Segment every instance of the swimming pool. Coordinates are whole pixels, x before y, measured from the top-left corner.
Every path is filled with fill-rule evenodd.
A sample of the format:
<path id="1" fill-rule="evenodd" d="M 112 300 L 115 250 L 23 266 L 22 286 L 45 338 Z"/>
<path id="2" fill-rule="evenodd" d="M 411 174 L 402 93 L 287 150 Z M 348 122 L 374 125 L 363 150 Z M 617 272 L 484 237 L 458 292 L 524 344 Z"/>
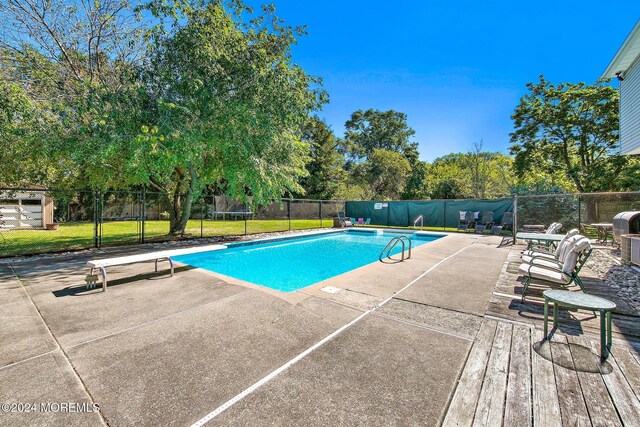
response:
<path id="1" fill-rule="evenodd" d="M 246 242 L 228 245 L 228 249 L 173 257 L 176 261 L 285 292 L 291 292 L 308 286 L 373 262 L 378 261 L 379 254 L 392 237 L 403 235 L 410 236 L 414 248 L 442 237 L 442 235 L 384 232 L 369 230 L 349 230 L 276 240 L 256 242 Z M 399 253 L 401 249 L 399 244 L 392 254 Z"/>

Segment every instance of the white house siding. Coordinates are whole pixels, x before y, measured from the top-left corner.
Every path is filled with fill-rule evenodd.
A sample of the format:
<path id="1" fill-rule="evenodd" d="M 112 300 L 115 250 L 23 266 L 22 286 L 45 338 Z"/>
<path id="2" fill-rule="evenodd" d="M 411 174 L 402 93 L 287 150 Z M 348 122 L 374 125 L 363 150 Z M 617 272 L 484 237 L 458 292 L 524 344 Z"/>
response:
<path id="1" fill-rule="evenodd" d="M 624 79 L 620 84 L 620 130 L 621 154 L 640 154 L 640 58 L 639 56 L 624 75 Z"/>

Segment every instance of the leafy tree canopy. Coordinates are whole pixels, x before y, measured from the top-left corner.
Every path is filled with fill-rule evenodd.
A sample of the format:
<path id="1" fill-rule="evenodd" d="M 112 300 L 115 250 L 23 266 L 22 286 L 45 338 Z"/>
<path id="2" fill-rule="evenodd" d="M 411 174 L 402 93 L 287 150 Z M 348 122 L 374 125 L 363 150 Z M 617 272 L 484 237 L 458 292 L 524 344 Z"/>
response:
<path id="1" fill-rule="evenodd" d="M 276 17 L 272 6 L 264 6 L 261 14 L 256 14 L 236 0 L 224 4 L 219 1 L 179 1 L 154 0 L 148 3 L 113 0 L 83 3 L 82 8 L 65 0 L 34 2 L 27 0 L 10 0 L 0 8 L 1 15 L 22 30 L 15 40 L 2 38 L 10 57 L 3 64 L 3 78 L 21 87 L 31 101 L 52 114 L 59 126 L 52 131 L 31 136 L 42 141 L 42 148 L 30 160 L 45 153 L 64 153 L 74 164 L 64 174 L 100 188 L 136 185 L 144 186 L 163 193 L 171 218 L 171 233 L 181 233 L 190 214 L 191 203 L 207 184 L 224 183 L 225 192 L 239 199 L 261 204 L 280 197 L 285 193 L 302 190 L 296 181 L 303 174 L 307 144 L 301 141 L 299 130 L 310 112 L 327 100 L 318 80 L 308 75 L 291 60 L 291 46 L 305 29 L 286 26 Z M 31 126 L 25 120 L 23 128 Z"/>
<path id="2" fill-rule="evenodd" d="M 365 162 L 357 165 L 354 169 L 353 174 L 354 180 L 363 188 L 369 189 L 365 198 L 372 199 L 376 199 L 395 200 L 399 199 L 404 190 L 407 179 L 411 171 L 411 167 L 408 160 L 401 154 L 395 151 L 380 149 L 374 149 Z"/>
<path id="3" fill-rule="evenodd" d="M 307 176 L 302 177 L 300 184 L 304 188 L 306 197 L 316 199 L 331 199 L 335 197 L 340 184 L 345 178 L 346 173 L 343 169 L 344 157 L 337 149 L 339 142 L 330 128 L 324 121 L 315 116 L 308 119 L 303 126 L 302 135 L 302 141 L 308 142 L 310 151 L 310 157 L 306 165 Z"/>
<path id="4" fill-rule="evenodd" d="M 539 82 L 527 84 L 529 93 L 523 97 L 512 116 L 515 130 L 511 135 L 511 152 L 515 157 L 514 171 L 519 178 L 526 179 L 529 174 L 541 172 L 548 176 L 554 176 L 559 169 L 572 184 L 577 191 L 586 192 L 621 190 L 639 188 L 640 178 L 640 162 L 636 159 L 622 156 L 617 152 L 618 138 L 618 91 L 612 87 L 600 84 L 568 83 L 552 84 L 540 76 Z M 621 173 L 626 179 L 620 179 Z"/>
<path id="5" fill-rule="evenodd" d="M 345 150 L 350 156 L 352 161 L 356 162 L 365 159 L 378 149 L 396 152 L 401 154 L 412 164 L 418 160 L 418 144 L 410 139 L 416 133 L 407 123 L 407 114 L 392 110 L 384 111 L 369 109 L 355 111 L 345 125 Z"/>
<path id="6" fill-rule="evenodd" d="M 430 194 L 432 199 L 455 199 L 464 198 L 464 194 L 462 189 L 462 185 L 459 179 L 449 177 L 441 180 L 435 183 L 434 187 Z"/>
<path id="7" fill-rule="evenodd" d="M 511 175 L 512 159 L 502 154 L 482 151 L 482 143 L 476 143 L 468 153 L 453 153 L 434 160 L 428 169 L 428 179 L 433 189 L 431 198 L 435 199 L 464 198 L 491 198 L 507 196 L 510 192 L 510 188 L 515 184 L 515 179 Z"/>
<path id="8" fill-rule="evenodd" d="M 425 200 L 429 198 L 431 184 L 428 179 L 428 171 L 429 169 L 428 164 L 417 159 L 411 166 L 411 172 L 407 179 L 407 180 L 404 190 L 401 195 L 402 200 Z"/>

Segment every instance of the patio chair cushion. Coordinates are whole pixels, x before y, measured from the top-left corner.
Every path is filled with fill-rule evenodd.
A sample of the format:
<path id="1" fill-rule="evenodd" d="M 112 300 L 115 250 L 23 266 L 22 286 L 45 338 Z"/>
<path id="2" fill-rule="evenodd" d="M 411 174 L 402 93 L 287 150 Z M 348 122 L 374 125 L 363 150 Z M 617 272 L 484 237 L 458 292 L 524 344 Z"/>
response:
<path id="1" fill-rule="evenodd" d="M 590 247 L 590 243 L 587 238 L 583 238 L 576 242 L 571 251 L 566 254 L 563 265 L 562 270 L 564 272 L 570 274 L 573 272 L 576 267 L 577 263 L 580 253 Z"/>
<path id="2" fill-rule="evenodd" d="M 528 263 L 530 264 L 534 263 L 533 264 L 537 266 L 559 269 L 562 265 L 563 264 L 554 259 L 544 258 L 537 258 L 530 262 Z"/>
<path id="3" fill-rule="evenodd" d="M 553 222 L 548 228 L 546 232 L 546 234 L 554 234 L 558 232 L 562 227 L 562 224 L 557 222 Z"/>
<path id="4" fill-rule="evenodd" d="M 523 254 L 521 257 L 522 262 L 530 264 L 534 258 L 535 256 L 536 261 L 542 258 L 545 259 L 551 260 L 555 260 L 557 259 L 554 255 L 531 251 L 527 251 L 529 252 L 533 252 L 532 254 L 526 255 Z"/>
<path id="5" fill-rule="evenodd" d="M 459 221 L 465 221 L 466 219 L 466 211 L 459 211 Z"/>
<path id="6" fill-rule="evenodd" d="M 562 246 L 559 246 L 557 250 L 558 256 L 557 254 L 557 259 L 562 262 L 566 259 L 567 255 L 572 252 L 576 245 L 584 239 L 586 238 L 582 235 L 576 234 L 565 241 Z"/>
<path id="7" fill-rule="evenodd" d="M 542 266 L 528 264 L 526 263 L 522 263 L 519 268 L 519 271 L 525 275 L 529 275 L 533 278 L 535 278 L 561 284 L 569 284 L 572 280 L 571 275 L 559 270 L 551 270 Z M 554 267 L 557 268 L 557 265 Z"/>
<path id="8" fill-rule="evenodd" d="M 525 262 L 529 262 L 534 257 L 544 257 L 553 258 L 562 261 L 566 255 L 566 251 L 573 247 L 583 236 L 578 236 L 578 229 L 571 229 L 563 238 L 558 244 L 556 250 L 552 253 L 533 250 L 526 250 L 522 252 L 522 260 Z"/>

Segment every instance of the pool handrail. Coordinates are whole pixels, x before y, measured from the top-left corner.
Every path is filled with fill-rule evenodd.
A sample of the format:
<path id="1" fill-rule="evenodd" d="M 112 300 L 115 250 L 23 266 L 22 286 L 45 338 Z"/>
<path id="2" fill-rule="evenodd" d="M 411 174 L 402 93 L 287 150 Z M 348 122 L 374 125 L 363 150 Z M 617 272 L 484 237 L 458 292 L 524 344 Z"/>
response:
<path id="1" fill-rule="evenodd" d="M 391 259 L 390 253 L 397 244 L 402 243 L 401 262 L 405 260 L 405 246 L 404 239 L 408 240 L 408 255 L 406 259 L 411 258 L 412 242 L 410 238 L 406 236 L 402 235 L 402 236 L 392 238 L 381 252 L 379 256 L 379 261 L 382 262 L 386 250 L 386 258 Z"/>

